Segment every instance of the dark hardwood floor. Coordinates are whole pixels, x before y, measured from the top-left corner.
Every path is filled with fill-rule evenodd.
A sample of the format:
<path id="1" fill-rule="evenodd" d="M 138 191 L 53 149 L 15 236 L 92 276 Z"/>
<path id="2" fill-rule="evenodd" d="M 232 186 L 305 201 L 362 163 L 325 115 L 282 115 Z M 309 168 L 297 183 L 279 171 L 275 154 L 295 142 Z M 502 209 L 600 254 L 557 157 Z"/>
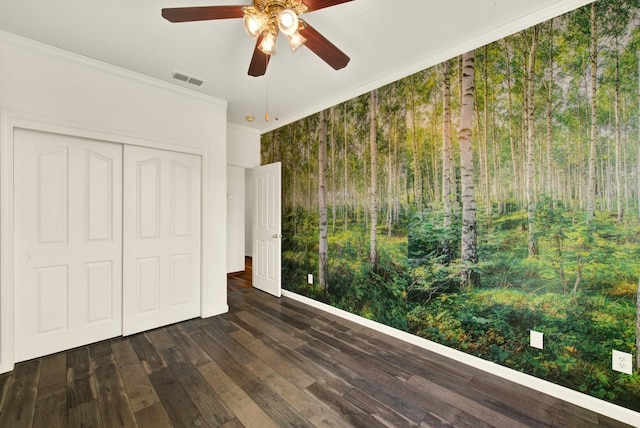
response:
<path id="1" fill-rule="evenodd" d="M 252 258 L 247 256 L 245 258 L 245 270 L 243 271 L 227 274 L 227 287 L 229 291 L 234 291 L 239 289 L 250 288 L 252 287 Z"/>
<path id="2" fill-rule="evenodd" d="M 0 427 L 110 427 L 115 426 L 136 427 L 192 426 L 207 427 L 288 427 L 292 426 L 423 427 L 522 427 L 526 426 L 581 427 L 620 427 L 625 425 L 590 411 L 512 383 L 287 298 L 276 299 L 250 287 L 240 280 L 228 293 L 230 313 L 216 317 L 192 320 L 124 338 L 119 338 L 18 364 L 12 373 L 0 375 Z"/>

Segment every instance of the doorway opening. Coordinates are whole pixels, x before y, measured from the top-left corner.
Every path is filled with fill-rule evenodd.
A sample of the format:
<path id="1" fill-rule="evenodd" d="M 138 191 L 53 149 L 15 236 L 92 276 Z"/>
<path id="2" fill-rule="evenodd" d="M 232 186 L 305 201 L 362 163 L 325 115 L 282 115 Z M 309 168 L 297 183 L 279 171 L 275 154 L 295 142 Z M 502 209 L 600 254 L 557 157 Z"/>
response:
<path id="1" fill-rule="evenodd" d="M 248 256 L 245 256 L 245 270 L 243 271 L 235 272 L 227 274 L 227 287 L 228 291 L 233 291 L 246 288 L 252 288 L 252 257 Z"/>

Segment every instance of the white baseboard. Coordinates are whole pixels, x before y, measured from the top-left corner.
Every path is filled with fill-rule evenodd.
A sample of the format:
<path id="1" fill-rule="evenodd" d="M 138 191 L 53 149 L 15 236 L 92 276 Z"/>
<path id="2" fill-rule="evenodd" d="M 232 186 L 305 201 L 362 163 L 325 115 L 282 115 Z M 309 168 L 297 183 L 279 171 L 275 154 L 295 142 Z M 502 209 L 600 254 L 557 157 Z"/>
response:
<path id="1" fill-rule="evenodd" d="M 282 290 L 284 296 L 380 332 L 468 365 L 549 395 L 630 425 L 636 427 L 640 427 L 640 413 L 631 410 L 550 382 L 462 352 L 414 335 L 362 317 L 289 291 Z"/>

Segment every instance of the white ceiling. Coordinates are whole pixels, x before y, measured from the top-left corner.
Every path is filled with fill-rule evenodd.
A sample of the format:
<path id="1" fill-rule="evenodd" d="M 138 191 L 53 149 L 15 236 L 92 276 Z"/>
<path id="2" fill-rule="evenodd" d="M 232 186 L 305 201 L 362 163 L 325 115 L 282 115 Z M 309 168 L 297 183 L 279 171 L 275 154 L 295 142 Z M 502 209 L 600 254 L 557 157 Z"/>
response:
<path id="1" fill-rule="evenodd" d="M 228 121 L 265 132 L 413 73 L 470 49 L 477 47 L 590 2 L 585 0 L 358 0 L 305 14 L 305 20 L 347 54 L 352 60 L 346 68 L 336 72 L 305 47 L 292 54 L 280 35 L 277 54 L 272 58 L 265 77 L 248 77 L 247 72 L 255 42 L 246 35 L 240 19 L 178 23 L 169 23 L 160 16 L 161 8 L 211 5 L 250 4 L 250 0 L 0 0 L 0 29 L 15 34 L 228 101 Z M 178 71 L 207 81 L 201 88 L 171 78 L 173 71 Z M 253 124 L 244 120 L 249 115 L 257 117 Z M 264 120 L 267 103 L 271 121 Z"/>

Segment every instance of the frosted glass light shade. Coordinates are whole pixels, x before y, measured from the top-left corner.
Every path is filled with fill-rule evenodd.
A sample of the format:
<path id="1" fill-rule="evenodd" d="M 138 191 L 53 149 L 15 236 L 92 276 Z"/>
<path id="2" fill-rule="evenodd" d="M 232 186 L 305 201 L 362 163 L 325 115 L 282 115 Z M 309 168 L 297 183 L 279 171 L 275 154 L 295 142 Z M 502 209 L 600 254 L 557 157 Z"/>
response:
<path id="1" fill-rule="evenodd" d="M 275 55 L 276 51 L 276 34 L 269 31 L 266 31 L 263 36 L 263 38 L 258 48 L 264 53 L 268 55 Z"/>
<path id="2" fill-rule="evenodd" d="M 296 32 L 291 35 L 287 36 L 290 46 L 292 52 L 294 52 L 301 46 L 306 42 L 306 38 L 305 38 L 296 31 Z"/>
<path id="3" fill-rule="evenodd" d="M 277 19 L 278 27 L 282 33 L 288 36 L 294 34 L 298 29 L 299 22 L 296 12 L 290 9 L 283 9 L 278 15 Z"/>
<path id="4" fill-rule="evenodd" d="M 257 13 L 245 13 L 243 20 L 244 27 L 247 33 L 254 39 L 258 37 L 262 30 L 266 22 L 266 18 L 263 14 Z"/>

